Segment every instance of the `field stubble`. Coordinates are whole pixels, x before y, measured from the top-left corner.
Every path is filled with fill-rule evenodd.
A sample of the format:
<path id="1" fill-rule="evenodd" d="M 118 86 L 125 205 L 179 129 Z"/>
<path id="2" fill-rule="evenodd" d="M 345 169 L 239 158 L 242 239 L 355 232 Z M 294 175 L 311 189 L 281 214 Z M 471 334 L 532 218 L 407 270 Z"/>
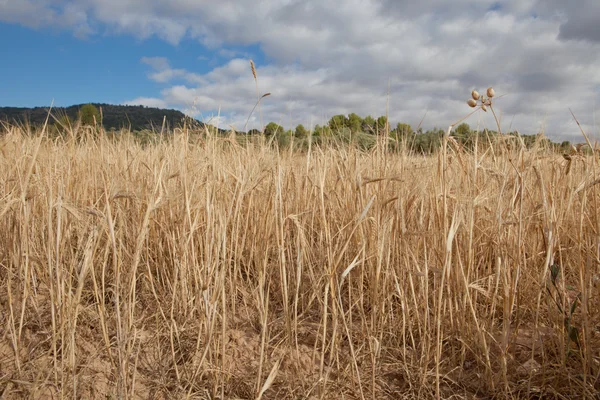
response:
<path id="1" fill-rule="evenodd" d="M 9 126 L 0 141 L 0 395 L 4 398 L 506 398 L 594 398 L 599 390 L 599 206 L 598 163 L 592 156 L 573 155 L 571 162 L 538 146 L 531 150 L 483 147 L 467 152 L 450 140 L 445 151 L 425 158 L 406 151 L 388 153 L 382 141 L 367 153 L 350 146 L 314 147 L 300 153 L 251 143 L 241 147 L 232 139 L 203 137 L 190 143 L 188 132 L 179 130 L 168 140 L 142 147 L 129 137 L 75 140 L 27 134 Z"/>

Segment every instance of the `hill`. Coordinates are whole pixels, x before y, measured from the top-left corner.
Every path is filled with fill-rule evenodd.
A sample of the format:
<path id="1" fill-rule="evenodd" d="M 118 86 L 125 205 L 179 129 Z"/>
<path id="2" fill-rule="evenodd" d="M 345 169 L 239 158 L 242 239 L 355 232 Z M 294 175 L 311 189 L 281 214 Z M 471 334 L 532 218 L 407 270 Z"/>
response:
<path id="1" fill-rule="evenodd" d="M 123 105 L 116 105 L 96 103 L 91 103 L 102 112 L 102 124 L 106 130 L 128 128 L 134 131 L 146 129 L 153 129 L 160 131 L 164 120 L 167 129 L 171 129 L 182 124 L 186 116 L 181 112 L 176 110 L 155 108 L 143 106 Z M 28 123 L 35 126 L 42 125 L 45 121 L 48 114 L 49 107 L 35 107 L 31 108 L 9 107 L 0 107 L 0 121 L 21 124 Z M 84 104 L 77 104 L 65 108 L 57 107 L 52 109 L 52 114 L 56 119 L 66 115 L 72 120 L 77 119 L 78 111 Z M 51 116 L 49 122 L 53 124 L 54 120 Z M 203 125 L 200 121 L 194 120 L 201 125 Z"/>

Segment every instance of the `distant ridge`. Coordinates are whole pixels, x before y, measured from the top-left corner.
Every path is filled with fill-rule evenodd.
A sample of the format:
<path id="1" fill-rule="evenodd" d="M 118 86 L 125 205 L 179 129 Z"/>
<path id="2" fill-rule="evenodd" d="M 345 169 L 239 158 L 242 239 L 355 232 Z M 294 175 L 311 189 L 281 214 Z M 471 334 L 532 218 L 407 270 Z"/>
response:
<path id="1" fill-rule="evenodd" d="M 137 105 L 116 105 L 100 103 L 91 103 L 102 112 L 102 125 L 107 130 L 119 130 L 123 128 L 138 131 L 146 129 L 153 129 L 159 133 L 165 121 L 165 129 L 172 129 L 182 125 L 186 116 L 178 110 L 156 108 Z M 49 107 L 0 107 L 0 121 L 16 124 L 42 125 L 45 121 L 48 114 Z M 66 107 L 52 107 L 52 115 L 58 120 L 66 114 L 72 120 L 77 119 L 78 111 L 85 104 L 79 104 Z M 193 120 L 201 126 L 205 125 L 197 120 Z M 55 123 L 54 119 L 50 117 L 49 123 Z"/>

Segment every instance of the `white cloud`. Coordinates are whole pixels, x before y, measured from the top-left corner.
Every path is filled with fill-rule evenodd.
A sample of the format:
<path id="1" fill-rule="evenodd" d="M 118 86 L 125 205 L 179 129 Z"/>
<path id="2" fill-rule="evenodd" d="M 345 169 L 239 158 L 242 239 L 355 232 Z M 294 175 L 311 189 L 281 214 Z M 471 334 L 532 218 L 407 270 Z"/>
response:
<path id="1" fill-rule="evenodd" d="M 163 57 L 143 57 L 141 60 L 142 63 L 151 66 L 153 71 L 147 75 L 152 80 L 159 83 L 167 83 L 179 78 L 191 83 L 205 83 L 204 79 L 198 74 L 191 73 L 183 69 L 172 69 L 167 59 Z"/>
<path id="2" fill-rule="evenodd" d="M 164 57 L 143 57 L 140 61 L 143 63 L 148 65 L 152 67 L 153 69 L 158 70 L 163 70 L 168 69 L 170 68 L 169 61 Z"/>
<path id="3" fill-rule="evenodd" d="M 32 28 L 40 28 L 47 27 L 72 29 L 75 36 L 80 37 L 88 36 L 94 32 L 88 21 L 88 14 L 85 9 L 78 6 L 74 3 L 51 0 L 0 0 L 0 22 L 17 23 Z"/>
<path id="4" fill-rule="evenodd" d="M 0 1 L 0 20 L 20 23 L 32 27 L 57 26 L 88 34 L 95 31 L 131 35 L 140 38 L 157 37 L 174 44 L 193 38 L 226 58 L 236 57 L 202 75 L 173 66 L 165 58 L 144 58 L 149 67 L 149 78 L 165 85 L 160 98 L 168 105 L 209 115 L 221 110 L 221 122 L 243 126 L 256 100 L 256 91 L 246 55 L 233 50 L 248 45 L 259 45 L 269 63 L 258 65 L 260 91 L 274 93 L 262 102 L 263 119 L 291 124 L 302 123 L 322 123 L 335 113 L 384 114 L 389 90 L 391 119 L 417 125 L 427 111 L 424 127 L 445 127 L 470 112 L 465 102 L 472 88 L 484 89 L 490 84 L 506 96 L 497 100 L 497 107 L 503 111 L 503 122 L 526 133 L 534 133 L 543 125 L 555 138 L 580 135 L 568 109 L 572 108 L 589 132 L 592 128 L 594 107 L 600 90 L 600 34 L 593 16 L 600 14 L 600 3 L 595 0 L 582 0 L 577 8 L 561 0 L 455 0 L 422 0 L 418 2 L 406 0 L 223 0 L 216 2 L 189 0 L 84 0 L 76 2 L 61 0 Z M 481 121 L 493 127 L 493 118 L 482 114 Z M 474 116 L 468 122 L 477 125 L 479 116 Z"/>
<path id="5" fill-rule="evenodd" d="M 598 20 L 597 16 L 600 15 L 600 3 L 595 0 L 579 0 L 575 3 L 566 2 L 561 0 L 549 0 L 543 1 L 539 0 L 538 14 L 543 18 L 551 18 L 560 23 L 559 36 L 560 40 L 571 40 L 593 42 L 600 43 L 600 31 L 598 28 Z"/>
<path id="6" fill-rule="evenodd" d="M 250 54 L 247 52 L 236 50 L 229 49 L 225 48 L 220 48 L 217 53 L 221 57 L 227 59 L 231 59 L 240 57 L 245 58 L 249 58 Z"/>

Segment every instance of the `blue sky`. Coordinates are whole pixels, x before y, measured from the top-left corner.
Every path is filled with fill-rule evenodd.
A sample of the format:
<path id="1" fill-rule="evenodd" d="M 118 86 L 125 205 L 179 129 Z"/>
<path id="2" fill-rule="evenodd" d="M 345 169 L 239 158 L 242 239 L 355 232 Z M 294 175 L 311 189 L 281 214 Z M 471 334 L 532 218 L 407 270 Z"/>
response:
<path id="1" fill-rule="evenodd" d="M 471 111 L 465 104 L 472 89 L 483 91 L 492 85 L 501 96 L 495 103 L 504 130 L 516 129 L 527 135 L 542 131 L 556 139 L 580 138 L 579 132 L 568 109 L 572 109 L 590 135 L 599 137 L 595 114 L 600 100 L 600 34 L 595 16 L 600 14 L 600 1 L 580 0 L 576 8 L 561 0 L 419 0 L 223 0 L 77 0 L 0 0 L 0 47 L 5 58 L 0 64 L 0 106 L 47 106 L 54 100 L 57 107 L 96 101 L 117 104 L 139 104 L 177 109 L 220 126 L 242 129 L 257 98 L 257 86 L 250 72 L 250 59 L 255 61 L 258 72 L 258 95 L 272 93 L 260 103 L 264 121 L 274 121 L 286 126 L 323 124 L 334 114 L 384 115 L 388 110 L 391 123 L 403 122 L 416 126 L 445 128 Z M 468 119 L 470 126 L 496 128 L 492 116 L 481 111 Z M 248 128 L 261 127 L 258 115 L 251 116 Z"/>
<path id="2" fill-rule="evenodd" d="M 195 40 L 183 40 L 175 46 L 155 37 L 142 40 L 129 35 L 107 35 L 77 38 L 70 32 L 49 28 L 33 29 L 14 24 L 0 22 L 0 47 L 10 54 L 6 62 L 0 62 L 0 76 L 4 77 L 0 97 L 0 106 L 28 107 L 49 105 L 54 101 L 55 106 L 65 106 L 90 102 L 120 104 L 136 98 L 156 96 L 165 85 L 147 78 L 150 68 L 142 62 L 143 57 L 163 56 L 180 68 L 204 74 L 230 58 L 231 54 L 220 54 L 220 49 L 208 49 Z M 259 63 L 263 58 L 258 46 L 233 46 L 227 51 L 249 55 Z"/>

